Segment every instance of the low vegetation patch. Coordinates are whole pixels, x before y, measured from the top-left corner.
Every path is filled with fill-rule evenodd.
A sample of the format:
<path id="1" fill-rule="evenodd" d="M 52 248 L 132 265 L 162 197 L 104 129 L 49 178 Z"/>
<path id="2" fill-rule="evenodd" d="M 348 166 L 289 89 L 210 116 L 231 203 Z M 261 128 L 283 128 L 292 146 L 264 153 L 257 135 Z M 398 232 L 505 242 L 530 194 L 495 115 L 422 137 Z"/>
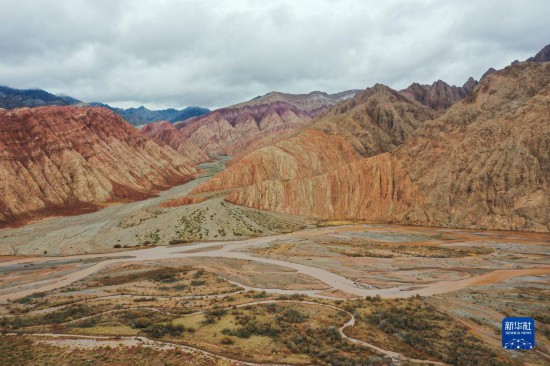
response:
<path id="1" fill-rule="evenodd" d="M 407 299 L 384 300 L 377 298 L 370 298 L 365 301 L 356 301 L 349 304 L 349 310 L 356 315 L 356 325 L 347 331 L 349 335 L 378 345 L 383 348 L 397 350 L 411 357 L 437 360 L 454 365 L 514 365 L 512 361 L 499 355 L 492 351 L 459 323 L 427 303 L 420 296 Z"/>

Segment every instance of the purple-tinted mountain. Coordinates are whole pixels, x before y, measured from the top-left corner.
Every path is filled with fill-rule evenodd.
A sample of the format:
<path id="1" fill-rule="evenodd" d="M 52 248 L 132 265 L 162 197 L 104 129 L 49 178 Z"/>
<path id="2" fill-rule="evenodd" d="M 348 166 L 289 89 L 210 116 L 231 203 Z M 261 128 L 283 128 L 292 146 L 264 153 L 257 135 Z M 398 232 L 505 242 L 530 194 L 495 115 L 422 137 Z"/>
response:
<path id="1" fill-rule="evenodd" d="M 306 94 L 289 94 L 277 92 L 272 92 L 252 100 L 225 108 L 219 109 L 199 118 L 192 118 L 185 123 L 176 125 L 184 135 L 200 149 L 210 154 L 236 155 L 253 146 L 260 146 L 265 139 L 279 138 L 307 124 L 315 117 L 325 112 L 339 102 L 353 97 L 357 93 L 356 89 L 335 94 L 329 94 L 317 91 Z"/>
<path id="2" fill-rule="evenodd" d="M 491 75 L 497 72 L 497 70 L 496 69 L 491 67 L 492 68 L 490 68 L 482 75 L 481 80 L 482 80 L 490 75 Z"/>
<path id="3" fill-rule="evenodd" d="M 441 80 L 436 81 L 431 85 L 415 83 L 411 84 L 408 88 L 401 90 L 402 94 L 423 104 L 437 111 L 441 111 L 445 110 L 457 102 L 472 94 L 473 90 L 477 86 L 478 81 L 470 77 L 463 86 L 459 87 L 449 84 Z"/>
<path id="4" fill-rule="evenodd" d="M 550 44 L 546 46 L 534 56 L 527 59 L 527 61 L 532 62 L 546 62 L 550 61 Z"/>

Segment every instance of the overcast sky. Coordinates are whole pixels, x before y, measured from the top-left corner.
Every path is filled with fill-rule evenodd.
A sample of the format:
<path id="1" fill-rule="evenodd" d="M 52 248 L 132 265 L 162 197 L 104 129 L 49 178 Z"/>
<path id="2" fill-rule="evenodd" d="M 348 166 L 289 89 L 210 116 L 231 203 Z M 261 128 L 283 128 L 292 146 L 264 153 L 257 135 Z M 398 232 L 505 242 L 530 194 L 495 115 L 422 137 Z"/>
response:
<path id="1" fill-rule="evenodd" d="M 333 92 L 371 86 L 378 81 L 399 90 L 413 82 L 430 83 L 439 79 L 461 86 L 470 75 L 479 78 L 488 67 L 502 68 L 515 59 L 523 60 L 533 55 L 550 42 L 550 0 L 481 1 L 475 0 L 348 1 L 252 0 L 149 1 L 133 0 L 50 0 L 0 0 L 0 84 L 18 88 L 40 88 L 56 93 L 64 93 L 84 101 L 99 101 L 122 107 L 145 105 L 151 108 L 178 107 L 197 105 L 213 108 L 233 104 L 273 90 L 296 93 L 318 90 Z"/>

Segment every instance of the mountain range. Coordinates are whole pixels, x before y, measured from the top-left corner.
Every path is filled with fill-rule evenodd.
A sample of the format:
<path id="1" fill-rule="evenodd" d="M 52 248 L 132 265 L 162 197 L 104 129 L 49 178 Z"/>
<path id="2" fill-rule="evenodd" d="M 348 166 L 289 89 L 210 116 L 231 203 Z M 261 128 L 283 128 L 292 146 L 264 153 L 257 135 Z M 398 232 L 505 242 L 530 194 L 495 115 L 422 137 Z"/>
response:
<path id="1" fill-rule="evenodd" d="M 33 89 L 23 90 L 15 89 L 4 86 L 0 86 L 0 108 L 7 109 L 26 107 L 31 107 L 50 106 L 55 105 L 59 106 L 76 105 L 84 105 L 85 103 L 71 97 L 65 96 L 58 96 L 39 89 Z"/>
<path id="2" fill-rule="evenodd" d="M 469 227 L 510 230 L 550 231 L 550 68 L 548 46 L 526 62 L 515 62 L 502 70 L 488 69 L 479 82 L 471 78 L 461 86 L 452 86 L 440 80 L 428 85 L 415 83 L 400 92 L 380 83 L 361 91 L 353 90 L 332 94 L 315 91 L 307 94 L 270 93 L 245 102 L 189 118 L 183 123 L 172 123 L 178 115 L 176 110 L 161 111 L 166 120 L 148 124 L 139 131 L 109 108 L 92 107 L 68 97 L 58 97 L 42 91 L 25 93 L 3 92 L 1 101 L 11 108 L 18 103 L 27 103 L 23 108 L 0 110 L 0 223 L 9 223 L 54 214 L 76 213 L 112 202 L 140 199 L 195 177 L 195 165 L 223 155 L 234 157 L 227 168 L 195 188 L 187 201 L 220 193 L 229 202 L 259 209 L 331 220 L 358 220 L 449 227 Z M 48 103 L 67 103 L 61 106 L 32 107 Z M 128 113 L 147 113 L 146 108 L 137 108 Z"/>
<path id="3" fill-rule="evenodd" d="M 214 111 L 201 117 L 189 119 L 184 123 L 177 123 L 176 127 L 200 149 L 211 155 L 236 155 L 251 146 L 256 146 L 266 138 L 283 136 L 308 123 L 315 117 L 325 112 L 339 102 L 354 96 L 357 91 L 352 90 L 336 94 L 329 94 L 321 92 L 312 92 L 308 94 L 289 94 L 273 92 L 246 102 Z"/>
<path id="4" fill-rule="evenodd" d="M 441 113 L 439 104 L 421 103 L 407 92 L 399 92 L 378 84 L 337 105 L 298 133 L 239 157 L 228 168 L 194 190 L 194 194 L 231 189 L 225 200 L 241 205 L 273 211 L 330 219 L 357 219 L 370 221 L 453 227 L 478 227 L 494 229 L 550 231 L 550 120 L 550 63 L 522 62 L 489 74 L 466 96 Z"/>
<path id="5" fill-rule="evenodd" d="M 150 110 L 143 106 L 136 108 L 132 108 L 124 109 L 110 106 L 106 104 L 94 102 L 96 103 L 89 103 L 90 106 L 106 107 L 106 108 L 110 109 L 135 126 L 139 126 L 158 121 L 169 121 L 173 123 L 186 121 L 189 118 L 201 116 L 210 112 L 207 108 L 192 106 L 179 110 L 172 108 L 161 110 Z"/>
<path id="6" fill-rule="evenodd" d="M 126 109 L 109 106 L 108 104 L 95 102 L 87 103 L 68 96 L 56 95 L 40 89 L 15 89 L 4 86 L 0 86 L 0 108 L 9 109 L 25 107 L 58 106 L 69 106 L 67 105 L 81 106 L 104 107 L 110 109 L 122 117 L 127 121 L 136 126 L 162 120 L 167 120 L 173 122 L 179 122 L 208 113 L 210 110 L 206 108 L 192 106 L 179 110 L 173 108 L 162 110 L 149 110 L 143 106 L 136 108 L 130 108 Z"/>

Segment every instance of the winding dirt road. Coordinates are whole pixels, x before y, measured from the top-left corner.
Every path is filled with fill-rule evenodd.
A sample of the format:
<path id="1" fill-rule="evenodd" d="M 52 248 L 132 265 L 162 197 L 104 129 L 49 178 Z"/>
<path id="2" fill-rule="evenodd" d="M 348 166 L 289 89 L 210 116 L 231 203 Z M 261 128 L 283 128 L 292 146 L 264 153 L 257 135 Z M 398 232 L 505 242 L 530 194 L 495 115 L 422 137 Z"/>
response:
<path id="1" fill-rule="evenodd" d="M 140 344 L 144 346 L 155 347 L 160 349 L 177 348 L 193 352 L 199 352 L 207 355 L 221 358 L 229 361 L 238 362 L 245 365 L 281 365 L 283 364 L 267 363 L 258 364 L 230 358 L 212 353 L 203 349 L 187 345 L 152 340 L 142 336 L 122 336 L 118 337 L 59 334 L 47 333 L 31 333 L 30 335 L 37 337 L 64 338 L 66 345 L 71 345 L 71 341 L 76 346 L 82 347 L 81 339 L 95 340 L 114 341 L 118 344 L 123 344 L 129 346 L 133 346 Z M 355 344 L 369 348 L 391 359 L 393 365 L 399 365 L 405 361 L 418 364 L 425 364 L 443 366 L 448 365 L 442 362 L 410 358 L 400 353 L 384 349 L 373 344 L 347 336 L 343 330 L 354 325 L 356 321 L 355 315 L 343 309 L 336 306 L 309 301 L 293 300 L 262 300 L 228 307 L 224 310 L 229 310 L 235 308 L 240 308 L 257 305 L 279 303 L 293 303 L 310 305 L 324 307 L 345 313 L 351 319 L 337 329 L 341 337 Z M 69 323 L 80 321 L 105 314 L 129 309 L 119 309 L 117 310 L 112 310 L 68 322 Z M 184 317 L 194 316 L 205 313 L 205 311 L 199 311 L 191 313 L 177 316 Z M 137 309 L 154 311 L 176 316 L 176 314 L 167 313 L 157 309 L 151 308 L 135 308 Z"/>

